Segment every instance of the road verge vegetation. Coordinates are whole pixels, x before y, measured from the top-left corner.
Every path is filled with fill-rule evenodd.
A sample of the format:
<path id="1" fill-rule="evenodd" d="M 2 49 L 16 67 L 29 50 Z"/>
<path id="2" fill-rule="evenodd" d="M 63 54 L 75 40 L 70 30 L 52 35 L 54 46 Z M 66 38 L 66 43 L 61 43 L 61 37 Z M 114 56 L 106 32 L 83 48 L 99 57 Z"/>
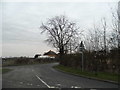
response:
<path id="1" fill-rule="evenodd" d="M 54 68 L 61 71 L 66 72 L 70 74 L 77 75 L 77 76 L 81 76 L 89 78 L 101 80 L 106 81 L 118 83 L 118 74 L 113 73 L 101 72 L 95 72 L 83 71 L 80 69 L 69 67 L 61 65 L 58 65 L 53 67 Z"/>
<path id="2" fill-rule="evenodd" d="M 5 68 L 1 68 L 3 69 L 0 69 L 0 74 L 2 71 L 2 74 L 4 74 L 8 72 L 12 71 L 12 69 Z"/>
<path id="3" fill-rule="evenodd" d="M 2 65 L 3 67 L 10 66 L 15 66 L 28 65 L 39 64 L 43 64 L 57 62 L 57 60 L 56 59 L 44 58 L 43 59 L 41 58 L 36 59 L 32 58 L 20 57 L 16 57 L 14 58 L 3 58 L 2 61 Z"/>

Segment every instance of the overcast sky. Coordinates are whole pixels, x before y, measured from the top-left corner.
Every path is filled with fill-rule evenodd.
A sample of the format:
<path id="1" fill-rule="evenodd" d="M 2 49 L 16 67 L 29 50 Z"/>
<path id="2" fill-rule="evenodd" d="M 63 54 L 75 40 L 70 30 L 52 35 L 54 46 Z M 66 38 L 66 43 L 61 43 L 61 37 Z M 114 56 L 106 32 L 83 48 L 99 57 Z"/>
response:
<path id="1" fill-rule="evenodd" d="M 2 57 L 11 56 L 33 56 L 38 53 L 42 54 L 47 51 L 51 50 L 55 51 L 57 50 L 43 41 L 46 39 L 47 35 L 41 35 L 40 32 L 41 31 L 39 28 L 42 22 L 46 22 L 47 19 L 53 17 L 57 15 L 65 15 L 71 20 L 77 22 L 78 26 L 79 26 L 84 29 L 89 28 L 93 25 L 93 22 L 101 21 L 99 20 L 103 17 L 107 17 L 108 22 L 109 21 L 111 17 L 111 7 L 116 7 L 117 3 L 118 2 L 2 2 L 1 4 L 0 2 L 0 6 L 2 5 L 2 7 L 0 7 L 0 11 L 2 10 L 2 42 L 0 40 L 0 44 L 2 43 Z"/>

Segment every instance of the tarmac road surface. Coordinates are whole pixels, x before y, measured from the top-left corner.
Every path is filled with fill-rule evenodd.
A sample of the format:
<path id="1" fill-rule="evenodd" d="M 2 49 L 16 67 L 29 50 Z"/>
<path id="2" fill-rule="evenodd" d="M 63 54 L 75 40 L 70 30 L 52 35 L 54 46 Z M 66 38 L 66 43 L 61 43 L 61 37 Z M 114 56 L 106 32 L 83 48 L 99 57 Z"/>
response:
<path id="1" fill-rule="evenodd" d="M 89 79 L 85 78 L 72 75 L 71 75 L 64 73 L 58 71 L 51 67 L 54 67 L 52 66 L 59 64 L 57 63 L 52 63 L 48 64 L 43 64 L 33 65 L 17 66 L 11 66 L 6 68 L 14 69 L 12 71 L 5 74 L 3 74 L 2 79 L 2 88 L 52 88 L 56 87 L 67 88 L 118 88 L 118 85 L 116 84 L 105 82 L 100 81 L 96 80 Z"/>

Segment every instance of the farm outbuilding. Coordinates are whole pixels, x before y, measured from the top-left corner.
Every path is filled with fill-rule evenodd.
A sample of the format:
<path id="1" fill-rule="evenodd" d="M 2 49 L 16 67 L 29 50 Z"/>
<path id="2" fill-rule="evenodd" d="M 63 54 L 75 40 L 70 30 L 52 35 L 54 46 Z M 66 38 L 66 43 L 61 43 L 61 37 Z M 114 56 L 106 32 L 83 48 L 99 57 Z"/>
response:
<path id="1" fill-rule="evenodd" d="M 50 50 L 51 51 L 49 51 L 43 54 L 50 57 L 56 57 L 57 55 L 55 52 Z"/>

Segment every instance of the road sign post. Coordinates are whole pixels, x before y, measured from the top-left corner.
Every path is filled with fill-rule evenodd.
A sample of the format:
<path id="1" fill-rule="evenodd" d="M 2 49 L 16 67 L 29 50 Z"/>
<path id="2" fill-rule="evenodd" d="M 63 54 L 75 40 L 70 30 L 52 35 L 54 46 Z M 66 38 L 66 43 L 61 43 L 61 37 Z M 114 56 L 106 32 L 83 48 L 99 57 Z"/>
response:
<path id="1" fill-rule="evenodd" d="M 80 51 L 82 56 L 81 60 L 82 58 L 82 72 L 84 69 L 84 60 L 83 56 L 85 55 L 83 55 L 84 47 L 83 42 L 81 40 L 80 47 Z"/>
<path id="2" fill-rule="evenodd" d="M 82 55 L 82 72 L 84 69 L 84 61 L 83 56 L 83 52 L 81 53 Z"/>

